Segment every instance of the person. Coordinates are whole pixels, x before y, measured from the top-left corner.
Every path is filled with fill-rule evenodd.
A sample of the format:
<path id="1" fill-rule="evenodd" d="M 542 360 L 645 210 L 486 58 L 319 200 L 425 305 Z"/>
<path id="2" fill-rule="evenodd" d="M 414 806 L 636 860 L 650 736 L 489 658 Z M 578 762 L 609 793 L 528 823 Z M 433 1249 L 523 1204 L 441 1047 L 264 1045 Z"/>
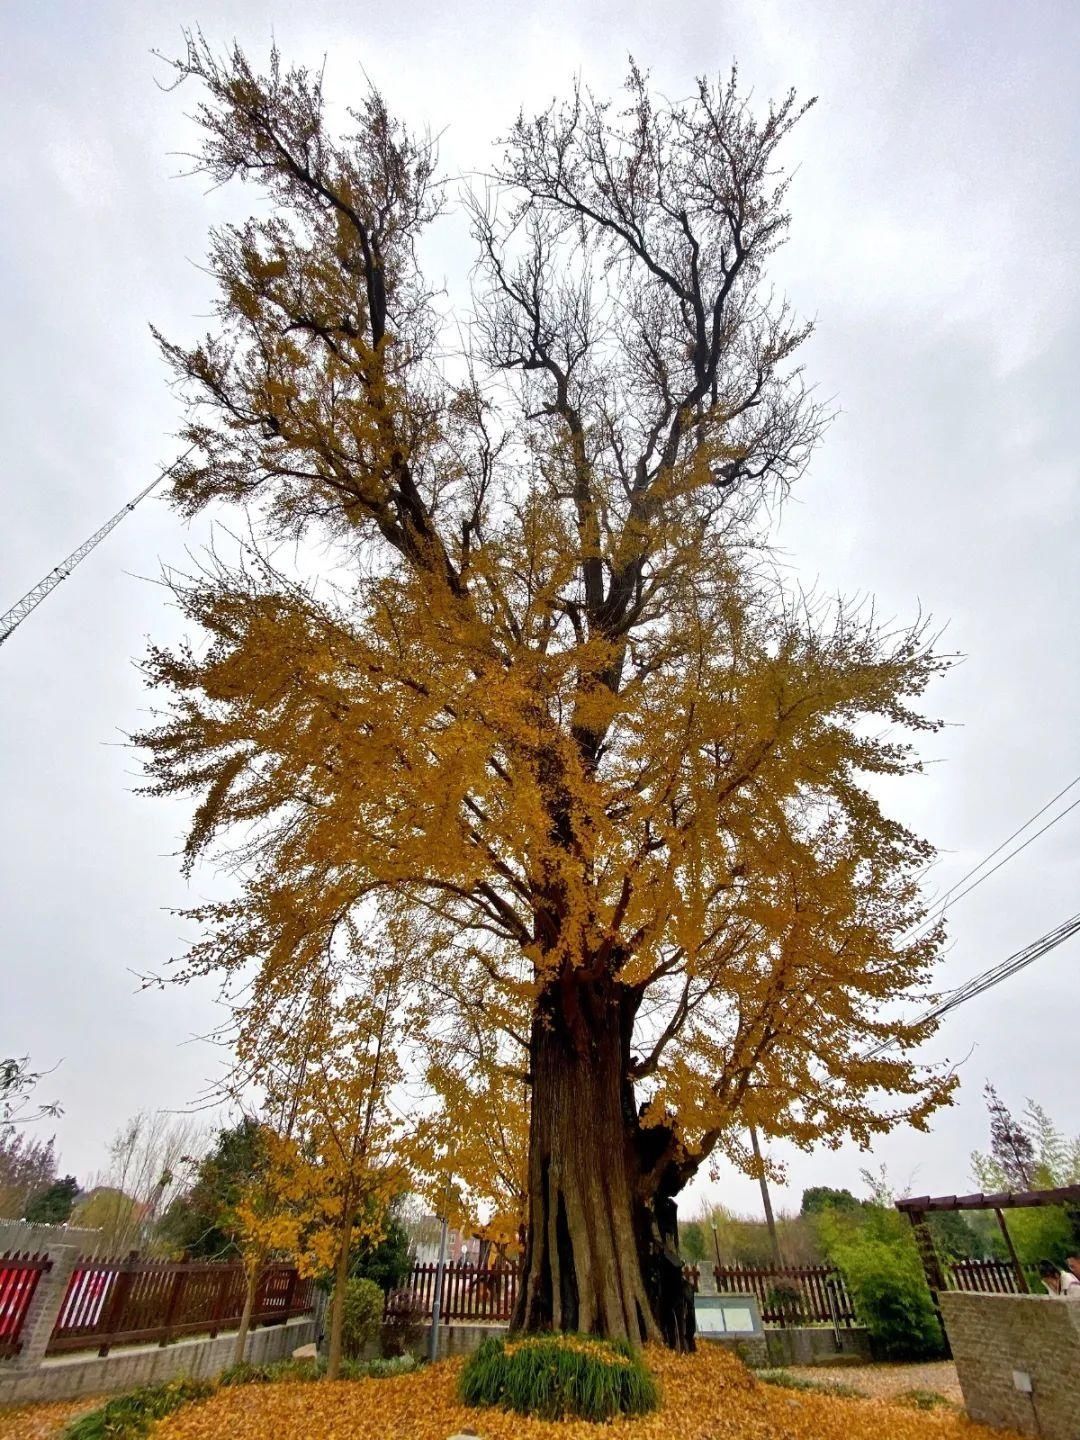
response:
<path id="1" fill-rule="evenodd" d="M 1061 1294 L 1061 1273 L 1055 1265 L 1050 1260 L 1043 1260 L 1038 1263 L 1038 1270 L 1041 1281 L 1049 1294 L 1056 1296 Z"/>
<path id="2" fill-rule="evenodd" d="M 1066 1265 L 1069 1272 L 1080 1282 L 1080 1253 L 1071 1253 L 1066 1258 Z"/>
<path id="3" fill-rule="evenodd" d="M 1041 1280 L 1048 1293 L 1059 1298 L 1080 1300 L 1080 1281 L 1070 1270 L 1063 1273 L 1052 1261 L 1044 1260 L 1039 1263 L 1038 1269 Z"/>

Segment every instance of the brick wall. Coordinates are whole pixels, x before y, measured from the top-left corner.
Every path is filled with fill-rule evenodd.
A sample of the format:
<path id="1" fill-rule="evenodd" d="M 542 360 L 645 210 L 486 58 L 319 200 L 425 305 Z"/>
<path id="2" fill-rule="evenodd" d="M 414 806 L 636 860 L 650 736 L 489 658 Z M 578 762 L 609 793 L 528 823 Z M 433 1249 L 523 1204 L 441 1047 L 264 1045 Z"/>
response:
<path id="1" fill-rule="evenodd" d="M 969 1415 L 975 1420 L 1051 1440 L 1080 1440 L 1080 1303 L 1048 1296 L 980 1294 L 951 1291 L 940 1294 L 941 1307 Z M 1018 1387 L 1016 1381 L 1026 1385 L 1025 1376 L 1030 1380 L 1031 1394 Z"/>

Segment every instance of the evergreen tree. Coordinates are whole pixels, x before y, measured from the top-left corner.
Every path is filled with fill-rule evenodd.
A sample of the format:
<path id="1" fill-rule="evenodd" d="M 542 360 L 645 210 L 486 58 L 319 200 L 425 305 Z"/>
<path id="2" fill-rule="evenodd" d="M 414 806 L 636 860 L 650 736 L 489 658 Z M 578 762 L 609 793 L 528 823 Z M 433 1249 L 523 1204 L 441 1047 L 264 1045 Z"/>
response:
<path id="1" fill-rule="evenodd" d="M 1035 1183 L 1035 1142 L 1022 1121 L 1017 1120 L 988 1080 L 983 1091 L 991 1125 L 991 1160 L 995 1167 L 994 1173 L 1004 1179 L 1004 1189 L 1031 1189 Z"/>
<path id="2" fill-rule="evenodd" d="M 262 1158 L 262 1137 L 259 1122 L 245 1116 L 237 1125 L 220 1130 L 214 1149 L 198 1163 L 193 1183 L 169 1204 L 158 1228 L 159 1239 L 171 1249 L 191 1259 L 236 1259 L 240 1253 L 237 1239 L 236 1210 L 245 1188 L 259 1171 Z"/>
<path id="3" fill-rule="evenodd" d="M 34 1196 L 26 1206 L 23 1218 L 30 1223 L 62 1225 L 68 1223 L 79 1192 L 79 1185 L 74 1176 L 67 1175 Z"/>

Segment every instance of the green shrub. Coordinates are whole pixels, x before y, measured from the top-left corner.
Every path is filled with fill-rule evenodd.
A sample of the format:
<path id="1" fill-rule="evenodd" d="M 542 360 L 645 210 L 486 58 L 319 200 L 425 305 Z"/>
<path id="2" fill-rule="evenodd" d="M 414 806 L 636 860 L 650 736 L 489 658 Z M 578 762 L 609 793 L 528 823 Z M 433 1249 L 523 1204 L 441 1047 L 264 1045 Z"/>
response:
<path id="1" fill-rule="evenodd" d="M 357 1358 L 367 1344 L 378 1336 L 382 1322 L 385 1299 L 383 1292 L 377 1283 L 366 1277 L 347 1280 L 344 1291 L 342 1335 L 342 1350 L 345 1358 Z"/>
<path id="2" fill-rule="evenodd" d="M 494 1338 L 484 1341 L 462 1369 L 458 1388 L 464 1404 L 497 1406 L 552 1421 L 571 1416 L 601 1422 L 619 1415 L 640 1415 L 657 1407 L 659 1396 L 655 1380 L 635 1353 L 626 1344 L 612 1344 L 589 1336 L 553 1335 L 508 1342 Z"/>
<path id="3" fill-rule="evenodd" d="M 389 1378 L 393 1376 L 408 1373 L 418 1368 L 420 1363 L 412 1354 L 405 1354 L 399 1356 L 380 1359 L 374 1359 L 366 1363 L 364 1368 L 365 1374 L 373 1378 Z"/>
<path id="4" fill-rule="evenodd" d="M 841 1270 L 859 1319 L 869 1333 L 875 1358 L 886 1360 L 914 1360 L 940 1357 L 944 1352 L 944 1340 L 908 1222 L 893 1208 L 867 1202 L 857 1214 L 825 1209 L 818 1217 L 819 1235 L 830 1261 Z"/>
<path id="5" fill-rule="evenodd" d="M 909 1250 L 870 1238 L 862 1238 L 842 1247 L 837 1258 L 860 1321 L 866 1326 L 876 1357 L 887 1360 L 923 1359 L 940 1356 L 943 1352 L 943 1338 L 919 1260 L 913 1246 Z"/>
<path id="6" fill-rule="evenodd" d="M 382 1379 L 409 1372 L 419 1367 L 419 1362 L 411 1354 L 387 1359 L 373 1359 L 365 1361 L 346 1359 L 342 1361 L 339 1374 L 340 1380 L 353 1381 L 368 1378 Z M 317 1378 L 323 1378 L 321 1369 Z"/>
<path id="7" fill-rule="evenodd" d="M 104 1405 L 72 1422 L 63 1432 L 64 1440 L 136 1440 L 147 1435 L 155 1421 L 188 1403 L 205 1398 L 213 1392 L 214 1386 L 203 1381 L 178 1380 L 161 1385 L 144 1387 L 111 1399 Z"/>

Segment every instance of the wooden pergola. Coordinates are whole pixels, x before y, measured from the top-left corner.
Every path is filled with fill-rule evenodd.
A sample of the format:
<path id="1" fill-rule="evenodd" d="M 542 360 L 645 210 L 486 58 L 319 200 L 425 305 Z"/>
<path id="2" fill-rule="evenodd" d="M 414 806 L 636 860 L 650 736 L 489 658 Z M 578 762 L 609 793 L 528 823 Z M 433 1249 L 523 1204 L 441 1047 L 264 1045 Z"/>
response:
<path id="1" fill-rule="evenodd" d="M 928 1282 L 936 1308 L 938 1292 L 945 1288 L 945 1278 L 926 1222 L 928 1214 L 958 1211 L 994 1211 L 1016 1276 L 1019 1291 L 1027 1294 L 1029 1288 L 1005 1220 L 1004 1211 L 1010 1209 L 1071 1205 L 1080 1206 L 1080 1185 L 1069 1185 L 1052 1189 L 936 1197 L 923 1196 L 904 1199 L 896 1202 L 896 1209 L 906 1215 L 911 1223 Z"/>

